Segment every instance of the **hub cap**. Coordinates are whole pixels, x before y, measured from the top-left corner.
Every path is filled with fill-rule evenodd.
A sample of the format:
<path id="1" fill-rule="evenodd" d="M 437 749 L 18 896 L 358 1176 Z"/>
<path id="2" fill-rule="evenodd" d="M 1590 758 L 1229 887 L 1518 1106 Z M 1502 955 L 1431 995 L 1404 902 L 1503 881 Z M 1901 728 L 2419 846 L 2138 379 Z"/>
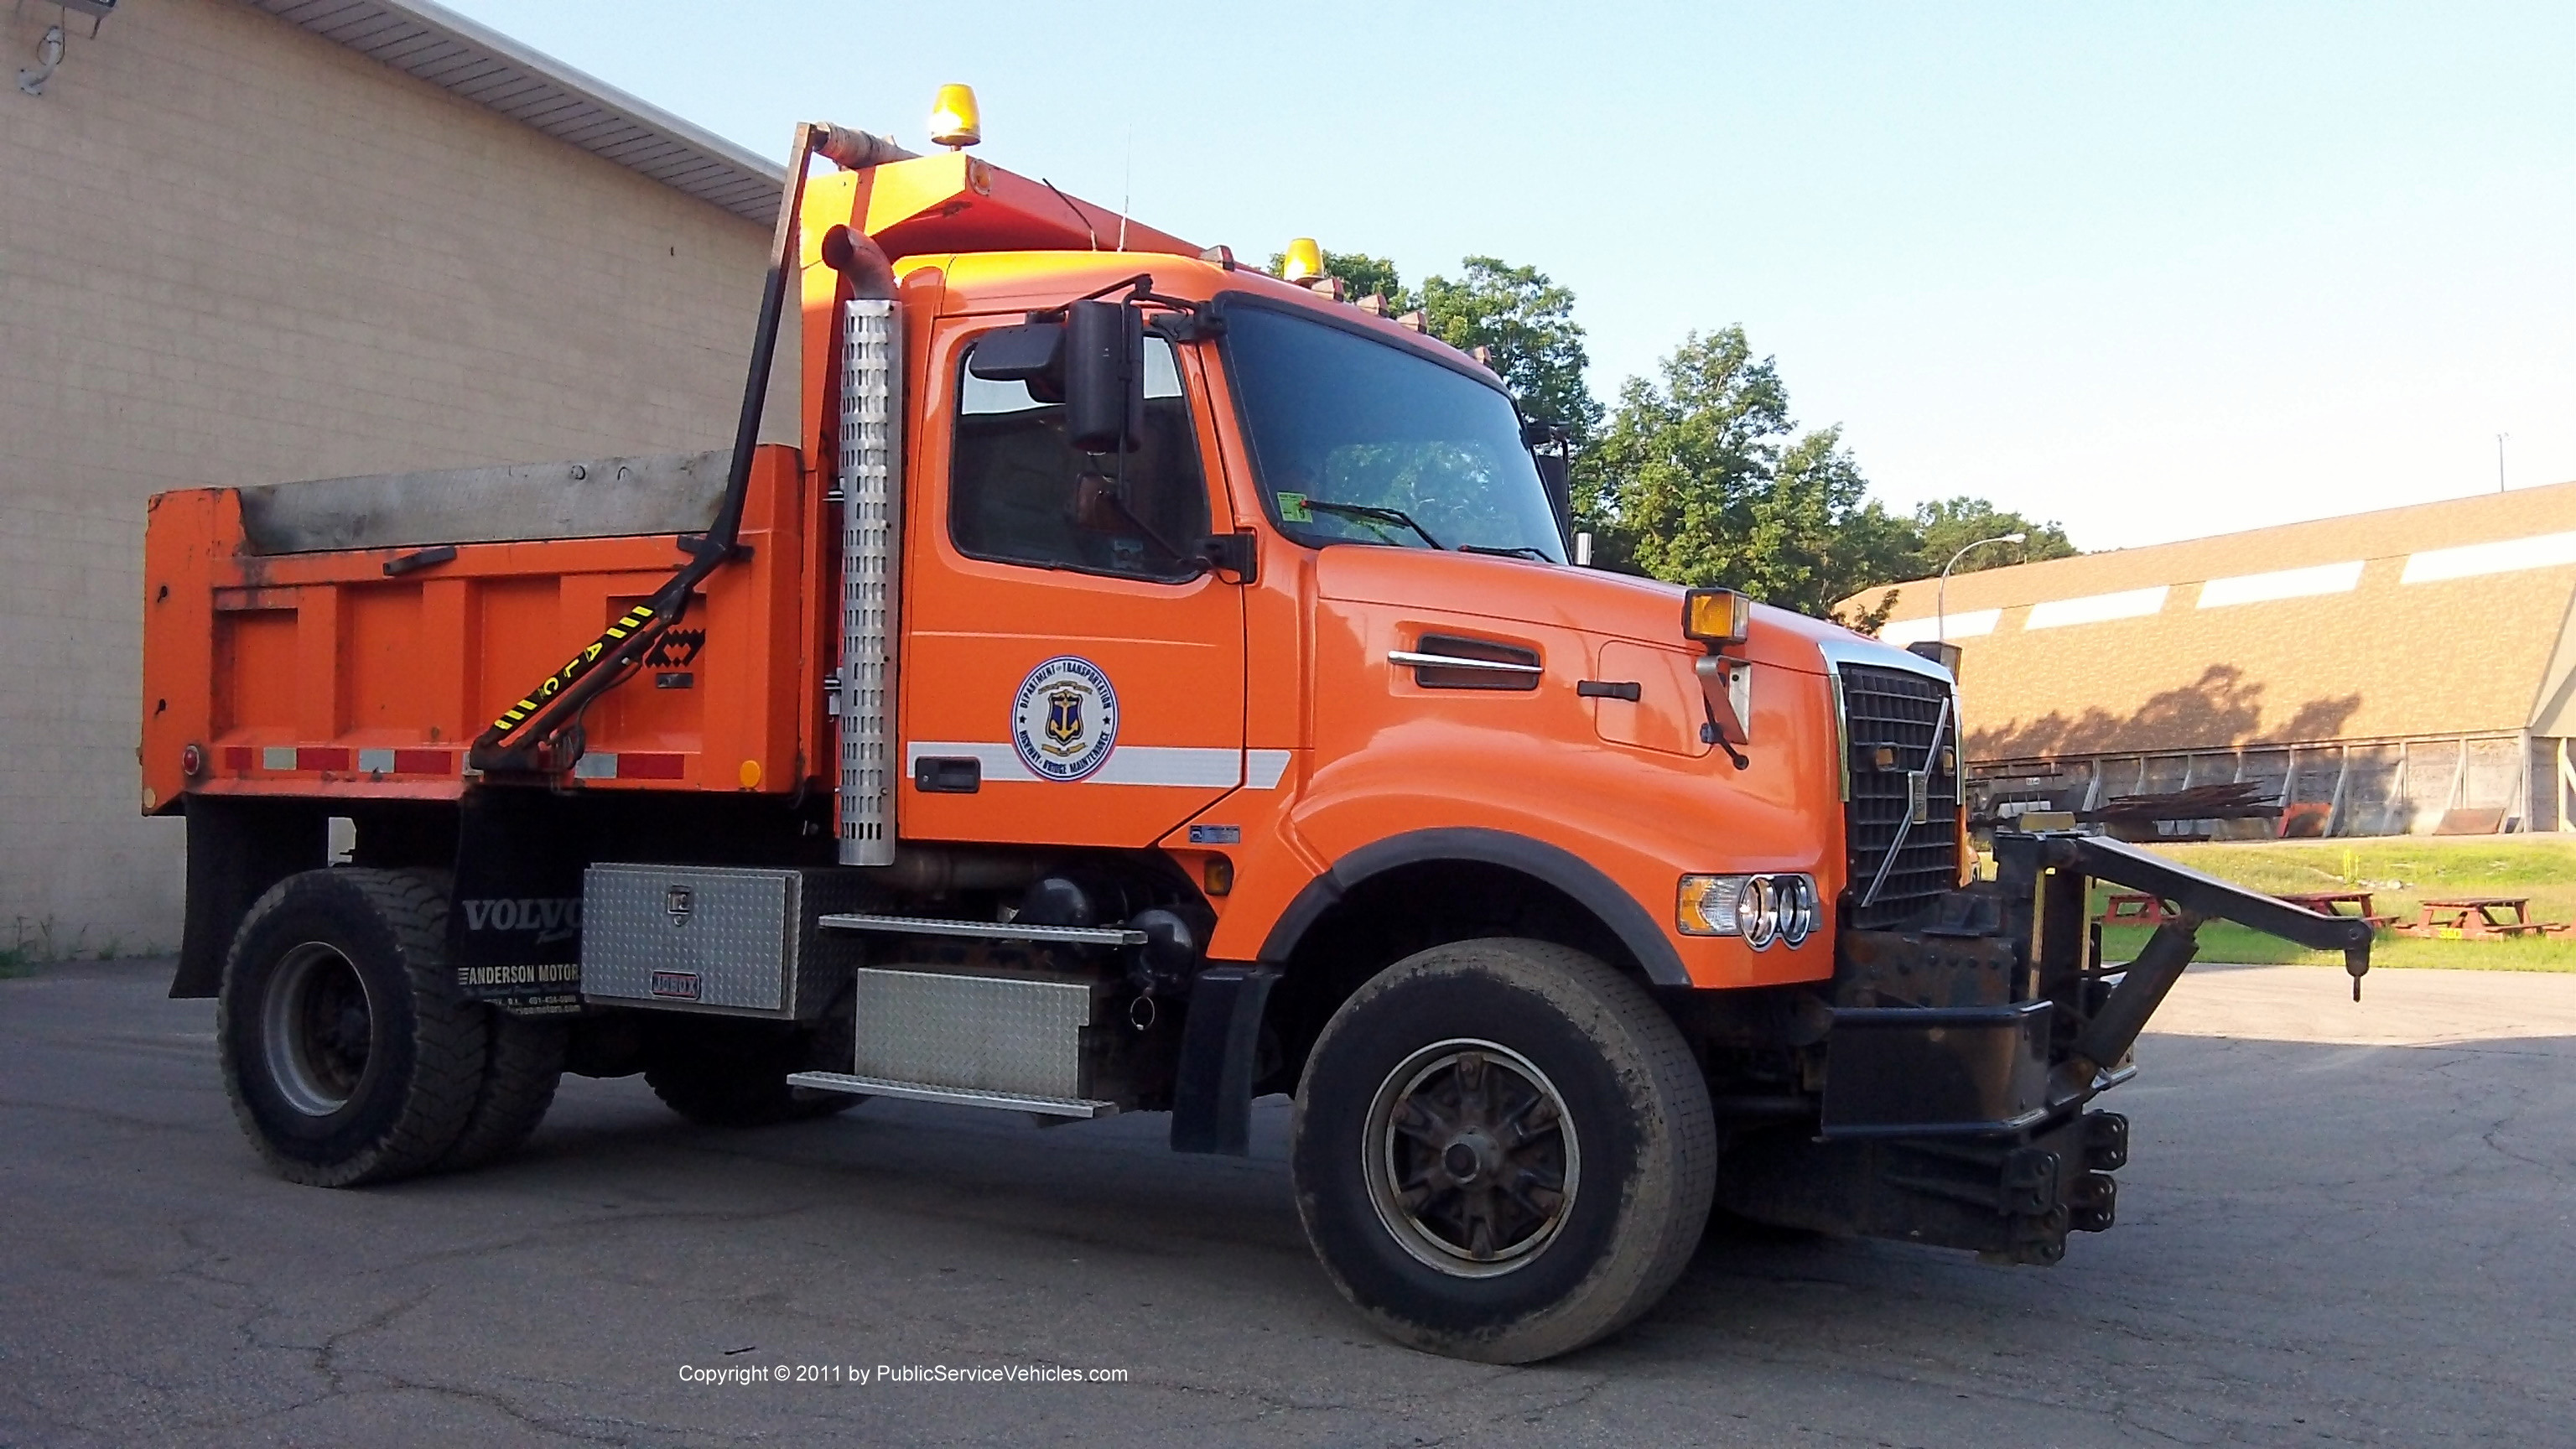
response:
<path id="1" fill-rule="evenodd" d="M 289 1105 L 308 1116 L 327 1116 L 343 1108 L 354 1094 L 367 1066 L 373 1042 L 372 1013 L 362 979 L 347 958 L 331 946 L 308 942 L 291 950 L 271 977 L 263 1006 L 263 1035 L 270 1078 Z"/>
<path id="2" fill-rule="evenodd" d="M 1544 1073 L 1519 1053 L 1491 1042 L 1455 1038 L 1417 1050 L 1390 1074 L 1372 1101 L 1363 1147 L 1365 1173 L 1379 1218 L 1408 1254 L 1440 1272 L 1463 1277 L 1494 1277 L 1526 1264 L 1557 1234 L 1571 1210 L 1579 1174 L 1579 1144 L 1562 1098 Z"/>

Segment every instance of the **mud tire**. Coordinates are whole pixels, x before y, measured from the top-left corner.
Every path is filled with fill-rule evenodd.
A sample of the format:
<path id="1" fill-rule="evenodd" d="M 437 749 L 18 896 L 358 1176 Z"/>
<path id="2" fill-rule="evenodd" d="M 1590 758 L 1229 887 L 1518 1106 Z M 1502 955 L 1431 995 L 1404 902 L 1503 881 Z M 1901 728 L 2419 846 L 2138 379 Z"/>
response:
<path id="1" fill-rule="evenodd" d="M 1291 1150 L 1297 1202 L 1309 1241 L 1336 1287 L 1382 1334 L 1416 1349 L 1483 1362 L 1526 1363 L 1570 1352 L 1617 1330 L 1660 1301 L 1685 1268 L 1707 1223 L 1714 1184 L 1716 1141 L 1706 1084 L 1683 1038 L 1642 987 L 1597 959 L 1564 946 L 1522 939 L 1479 939 L 1438 946 L 1401 960 L 1364 985 L 1332 1017 L 1309 1056 L 1297 1093 Z M 1544 1081 L 1580 1147 L 1564 1174 L 1574 1189 L 1523 1255 L 1502 1267 L 1445 1257 L 1411 1222 L 1389 1154 L 1403 1149 L 1384 1105 L 1452 1043 L 1500 1047 L 1481 1059 L 1517 1062 L 1512 1080 L 1525 1088 Z"/>
<path id="2" fill-rule="evenodd" d="M 347 1187 L 390 1181 L 428 1170 L 454 1148 L 473 1115 L 490 1047 L 491 1013 L 459 996 L 445 962 L 446 891 L 426 873 L 337 867 L 293 875 L 266 892 L 249 910 L 227 956 L 216 1014 L 221 1072 L 236 1117 L 270 1168 L 287 1180 L 314 1186 Z"/>
<path id="3" fill-rule="evenodd" d="M 764 1127 L 830 1115 L 857 1105 L 863 1097 L 792 1086 L 784 1078 L 805 1067 L 806 1043 L 798 1036 L 710 1021 L 693 1024 L 693 1029 L 663 1038 L 644 1070 L 646 1081 L 667 1107 L 697 1125 L 722 1128 Z"/>
<path id="4" fill-rule="evenodd" d="M 568 1033 L 562 1021 L 514 1016 L 496 1007 L 488 1007 L 490 1045 L 474 1106 L 457 1140 L 435 1166 L 442 1171 L 470 1170 L 500 1160 L 519 1150 L 549 1109 L 565 1069 Z"/>

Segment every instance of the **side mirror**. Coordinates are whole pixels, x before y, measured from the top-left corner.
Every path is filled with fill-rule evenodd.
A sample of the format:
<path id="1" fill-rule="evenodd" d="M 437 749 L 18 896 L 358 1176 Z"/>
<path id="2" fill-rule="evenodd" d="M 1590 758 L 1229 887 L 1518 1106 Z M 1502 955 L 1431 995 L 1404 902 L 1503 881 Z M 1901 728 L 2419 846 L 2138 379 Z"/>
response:
<path id="1" fill-rule="evenodd" d="M 977 378 L 997 382 L 1020 382 L 1026 385 L 1034 399 L 1043 403 L 1063 403 L 1065 326 L 1059 322 L 1039 322 L 992 330 L 980 337 L 969 356 L 968 371 Z"/>
<path id="2" fill-rule="evenodd" d="M 1571 498 L 1569 433 L 1561 424 L 1543 419 L 1527 419 L 1522 422 L 1521 433 L 1523 443 L 1531 452 L 1555 520 L 1562 544 L 1570 558 L 1575 547 L 1574 524 Z"/>
<path id="3" fill-rule="evenodd" d="M 1068 442 L 1077 451 L 1093 454 L 1133 451 L 1140 445 L 1144 429 L 1142 312 L 1132 304 L 1087 299 L 1070 303 L 1064 328 L 1063 370 Z"/>
<path id="4" fill-rule="evenodd" d="M 1571 555 L 1574 544 L 1574 535 L 1570 485 L 1570 460 L 1562 449 L 1534 452 L 1533 456 L 1562 541 Z"/>

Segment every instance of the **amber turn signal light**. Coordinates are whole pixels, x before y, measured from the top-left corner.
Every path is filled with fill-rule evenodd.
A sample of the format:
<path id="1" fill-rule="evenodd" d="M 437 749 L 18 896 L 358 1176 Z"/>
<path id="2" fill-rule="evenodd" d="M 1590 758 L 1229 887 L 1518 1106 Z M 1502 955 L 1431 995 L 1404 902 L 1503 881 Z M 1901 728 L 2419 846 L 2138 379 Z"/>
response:
<path id="1" fill-rule="evenodd" d="M 1230 859 L 1223 856 L 1211 856 L 1205 862 L 1202 872 L 1202 880 L 1205 891 L 1209 896 L 1224 896 L 1230 893 L 1234 882 L 1234 868 Z"/>
<path id="2" fill-rule="evenodd" d="M 1734 589 L 1706 588 L 1686 591 L 1683 603 L 1683 632 L 1689 638 L 1709 645 L 1730 645 L 1744 643 L 1749 634 L 1750 602 L 1748 597 Z"/>

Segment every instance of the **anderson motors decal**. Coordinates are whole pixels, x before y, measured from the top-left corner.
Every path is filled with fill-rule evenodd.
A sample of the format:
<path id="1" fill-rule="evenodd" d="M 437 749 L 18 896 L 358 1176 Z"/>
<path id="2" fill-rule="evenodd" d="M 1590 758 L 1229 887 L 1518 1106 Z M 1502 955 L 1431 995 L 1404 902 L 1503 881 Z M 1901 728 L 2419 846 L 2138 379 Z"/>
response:
<path id="1" fill-rule="evenodd" d="M 1014 699 L 1011 740 L 1022 763 L 1042 780 L 1063 782 L 1080 781 L 1099 770 L 1115 748 L 1119 719 L 1117 698 L 1107 674 L 1090 661 L 1076 656 L 1060 656 L 1043 661 L 1026 676 Z"/>

